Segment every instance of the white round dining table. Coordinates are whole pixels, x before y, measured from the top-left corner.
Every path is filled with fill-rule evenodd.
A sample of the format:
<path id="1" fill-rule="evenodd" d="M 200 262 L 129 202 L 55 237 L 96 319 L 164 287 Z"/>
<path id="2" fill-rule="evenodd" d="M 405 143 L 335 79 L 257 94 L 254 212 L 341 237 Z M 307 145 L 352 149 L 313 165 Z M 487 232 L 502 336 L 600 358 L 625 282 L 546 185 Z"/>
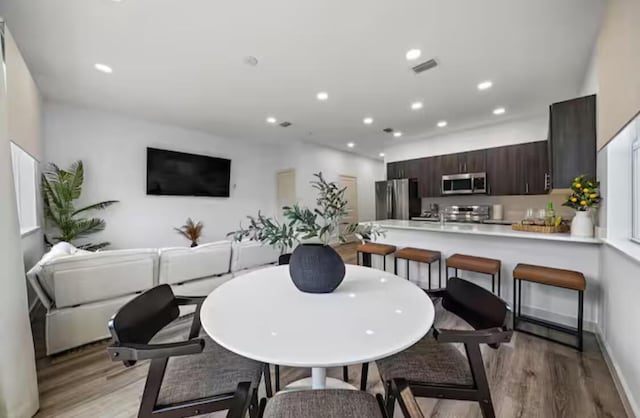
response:
<path id="1" fill-rule="evenodd" d="M 289 385 L 288 389 L 322 389 L 328 387 L 353 387 L 336 379 L 327 379 L 325 368 L 365 363 L 393 355 L 413 345 L 428 332 L 434 322 L 434 306 L 427 294 L 413 283 L 387 272 L 362 266 L 347 265 L 344 280 L 333 293 L 313 294 L 298 291 L 290 278 L 288 266 L 269 267 L 242 275 L 219 286 L 205 299 L 200 312 L 202 327 L 212 339 L 226 349 L 248 358 L 271 364 L 312 369 L 312 377 Z"/>

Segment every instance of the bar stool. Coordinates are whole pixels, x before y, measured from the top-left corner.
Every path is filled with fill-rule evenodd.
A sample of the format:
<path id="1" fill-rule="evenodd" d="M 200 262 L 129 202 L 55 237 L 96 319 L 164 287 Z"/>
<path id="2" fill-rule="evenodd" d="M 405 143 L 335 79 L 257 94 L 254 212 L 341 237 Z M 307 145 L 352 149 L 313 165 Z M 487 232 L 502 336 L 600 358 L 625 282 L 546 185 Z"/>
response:
<path id="1" fill-rule="evenodd" d="M 437 261 L 438 263 L 438 271 L 439 275 L 438 280 L 438 288 L 442 287 L 441 253 L 438 251 L 434 251 L 410 247 L 405 247 L 395 252 L 394 267 L 394 273 L 398 275 L 398 259 L 406 260 L 407 276 L 408 281 L 410 278 L 410 262 L 413 261 L 419 263 L 424 263 L 428 265 L 428 289 L 432 289 L 431 282 L 431 278 L 432 274 L 431 269 L 431 264 Z"/>
<path id="2" fill-rule="evenodd" d="M 518 264 L 513 272 L 514 282 L 513 317 L 513 329 L 583 351 L 583 307 L 584 291 L 586 288 L 586 281 L 584 275 L 580 272 L 555 268 L 534 265 L 522 264 Z M 521 314 L 522 281 L 526 281 L 545 285 L 578 291 L 578 309 L 577 328 L 568 327 L 563 325 Z M 531 323 L 540 326 L 545 327 L 576 336 L 577 342 L 576 346 L 571 344 L 526 330 L 517 328 L 518 321 Z"/>
<path id="3" fill-rule="evenodd" d="M 492 281 L 492 291 L 495 295 L 495 279 L 497 274 L 498 287 L 498 291 L 497 295 L 500 296 L 501 292 L 501 260 L 473 256 L 460 254 L 455 254 L 447 258 L 446 263 L 447 275 L 448 277 L 449 268 L 455 268 L 455 276 L 458 277 L 458 270 L 464 270 L 479 273 L 491 275 Z"/>
<path id="4" fill-rule="evenodd" d="M 386 271 L 386 257 L 396 251 L 396 247 L 392 245 L 368 242 L 360 245 L 356 248 L 357 262 L 358 265 L 364 265 L 370 267 L 371 267 L 371 259 L 368 260 L 368 263 L 365 259 L 365 255 L 369 257 L 372 255 L 378 255 L 383 257 L 383 270 Z M 360 262 L 360 254 L 362 254 L 362 264 Z"/>

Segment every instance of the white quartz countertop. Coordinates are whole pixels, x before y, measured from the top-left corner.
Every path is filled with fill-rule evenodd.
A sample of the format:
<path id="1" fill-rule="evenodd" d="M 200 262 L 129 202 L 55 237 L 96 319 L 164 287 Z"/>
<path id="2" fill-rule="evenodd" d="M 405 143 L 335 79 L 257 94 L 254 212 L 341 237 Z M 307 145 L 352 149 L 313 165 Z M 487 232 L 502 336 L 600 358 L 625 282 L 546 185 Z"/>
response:
<path id="1" fill-rule="evenodd" d="M 446 223 L 442 225 L 436 222 L 405 220 L 382 220 L 373 222 L 380 225 L 384 229 L 396 229 L 446 233 L 469 234 L 513 238 L 558 241 L 585 244 L 602 244 L 601 240 L 597 238 L 587 238 L 573 237 L 568 233 L 554 233 L 550 234 L 530 232 L 514 231 L 511 226 L 503 225 L 481 224 L 455 223 Z"/>

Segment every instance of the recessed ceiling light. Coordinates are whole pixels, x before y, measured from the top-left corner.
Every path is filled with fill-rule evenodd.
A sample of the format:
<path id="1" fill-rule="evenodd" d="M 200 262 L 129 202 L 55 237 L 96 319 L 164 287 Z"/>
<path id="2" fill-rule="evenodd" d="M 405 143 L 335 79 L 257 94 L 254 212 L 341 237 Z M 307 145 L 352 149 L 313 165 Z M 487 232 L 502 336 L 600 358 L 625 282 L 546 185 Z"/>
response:
<path id="1" fill-rule="evenodd" d="M 327 100 L 328 98 L 329 97 L 327 92 L 321 92 L 317 93 L 317 99 L 323 101 Z"/>
<path id="2" fill-rule="evenodd" d="M 477 86 L 478 90 L 486 90 L 492 87 L 492 82 L 488 80 L 486 81 L 480 82 Z"/>
<path id="3" fill-rule="evenodd" d="M 437 126 L 441 128 L 446 127 L 448 123 L 447 122 L 447 121 L 442 120 L 437 123 Z"/>
<path id="4" fill-rule="evenodd" d="M 267 117 L 266 120 L 268 123 L 273 124 L 277 123 L 277 119 L 274 117 Z"/>
<path id="5" fill-rule="evenodd" d="M 384 157 L 385 155 L 385 153 L 379 153 L 379 157 Z"/>
<path id="6" fill-rule="evenodd" d="M 493 112 L 494 115 L 501 115 L 505 113 L 506 111 L 507 110 L 503 107 L 499 107 L 493 110 Z"/>
<path id="7" fill-rule="evenodd" d="M 365 124 L 369 124 L 368 125 L 373 123 L 373 118 L 369 117 L 365 117 L 363 120 L 364 125 Z"/>
<path id="8" fill-rule="evenodd" d="M 418 101 L 411 104 L 411 109 L 414 110 L 418 110 L 423 108 L 423 103 Z"/>
<path id="9" fill-rule="evenodd" d="M 351 142 L 350 142 L 346 145 L 350 148 L 354 148 L 355 147 L 355 143 Z"/>
<path id="10" fill-rule="evenodd" d="M 401 137 L 402 136 L 402 132 L 398 131 L 397 131 L 393 133 L 393 136 L 397 138 L 397 137 Z"/>
<path id="11" fill-rule="evenodd" d="M 94 66 L 95 69 L 104 73 L 105 73 L 109 74 L 113 72 L 112 68 L 110 66 L 100 63 L 96 63 Z"/>
<path id="12" fill-rule="evenodd" d="M 406 52 L 406 59 L 410 61 L 418 59 L 421 55 L 421 50 L 417 49 L 412 49 Z"/>

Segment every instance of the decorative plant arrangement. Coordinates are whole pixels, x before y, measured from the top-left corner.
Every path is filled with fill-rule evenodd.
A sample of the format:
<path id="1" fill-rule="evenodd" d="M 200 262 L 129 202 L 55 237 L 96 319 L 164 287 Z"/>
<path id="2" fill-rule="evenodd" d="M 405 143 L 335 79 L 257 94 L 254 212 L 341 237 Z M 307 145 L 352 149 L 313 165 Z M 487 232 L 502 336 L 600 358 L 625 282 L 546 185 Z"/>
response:
<path id="1" fill-rule="evenodd" d="M 599 182 L 593 179 L 587 179 L 585 175 L 576 177 L 572 183 L 571 188 L 572 193 L 569 196 L 567 200 L 563 205 L 570 207 L 579 211 L 586 211 L 592 207 L 597 207 L 601 200 L 601 197 L 599 191 Z"/>
<path id="2" fill-rule="evenodd" d="M 571 186 L 571 193 L 566 201 L 563 205 L 576 209 L 577 211 L 571 225 L 571 235 L 579 237 L 592 237 L 594 233 L 593 223 L 588 209 L 598 206 L 602 199 L 599 190 L 599 182 L 594 179 L 590 179 L 583 175 L 575 178 Z"/>
<path id="3" fill-rule="evenodd" d="M 106 224 L 104 220 L 99 218 L 87 218 L 79 216 L 86 212 L 104 209 L 119 201 L 115 200 L 103 201 L 89 205 L 79 209 L 75 208 L 74 202 L 80 198 L 84 179 L 83 162 L 78 160 L 67 170 L 60 169 L 57 165 L 50 163 L 46 170 L 41 175 L 41 188 L 45 217 L 51 227 L 58 231 L 58 235 L 51 238 L 58 242 L 71 242 L 94 233 L 104 230 Z M 97 244 L 89 243 L 76 246 L 83 249 L 94 251 L 108 246 L 110 242 L 102 242 Z"/>
<path id="4" fill-rule="evenodd" d="M 186 238 L 191 241 L 191 248 L 196 247 L 201 236 L 203 227 L 203 223 L 201 222 L 194 223 L 192 219 L 188 218 L 183 226 L 179 228 L 175 228 L 173 229 Z"/>
<path id="5" fill-rule="evenodd" d="M 344 221 L 347 214 L 347 202 L 344 197 L 346 188 L 339 188 L 335 182 L 327 182 L 321 173 L 315 173 L 316 180 L 311 182 L 312 187 L 319 192 L 316 200 L 317 208 L 311 209 L 297 205 L 283 207 L 283 216 L 285 220 L 281 222 L 276 219 L 264 216 L 260 213 L 255 217 L 249 216 L 249 227 L 228 233 L 237 241 L 247 238 L 278 248 L 283 255 L 297 244 L 302 244 L 296 248 L 291 256 L 290 271 L 294 284 L 302 291 L 313 293 L 327 293 L 335 290 L 344 278 L 345 270 L 344 262 L 329 244 L 336 242 L 346 242 L 346 236 L 355 235 L 360 241 L 384 235 L 384 231 L 379 226 L 372 223 L 366 224 L 351 224 Z"/>

